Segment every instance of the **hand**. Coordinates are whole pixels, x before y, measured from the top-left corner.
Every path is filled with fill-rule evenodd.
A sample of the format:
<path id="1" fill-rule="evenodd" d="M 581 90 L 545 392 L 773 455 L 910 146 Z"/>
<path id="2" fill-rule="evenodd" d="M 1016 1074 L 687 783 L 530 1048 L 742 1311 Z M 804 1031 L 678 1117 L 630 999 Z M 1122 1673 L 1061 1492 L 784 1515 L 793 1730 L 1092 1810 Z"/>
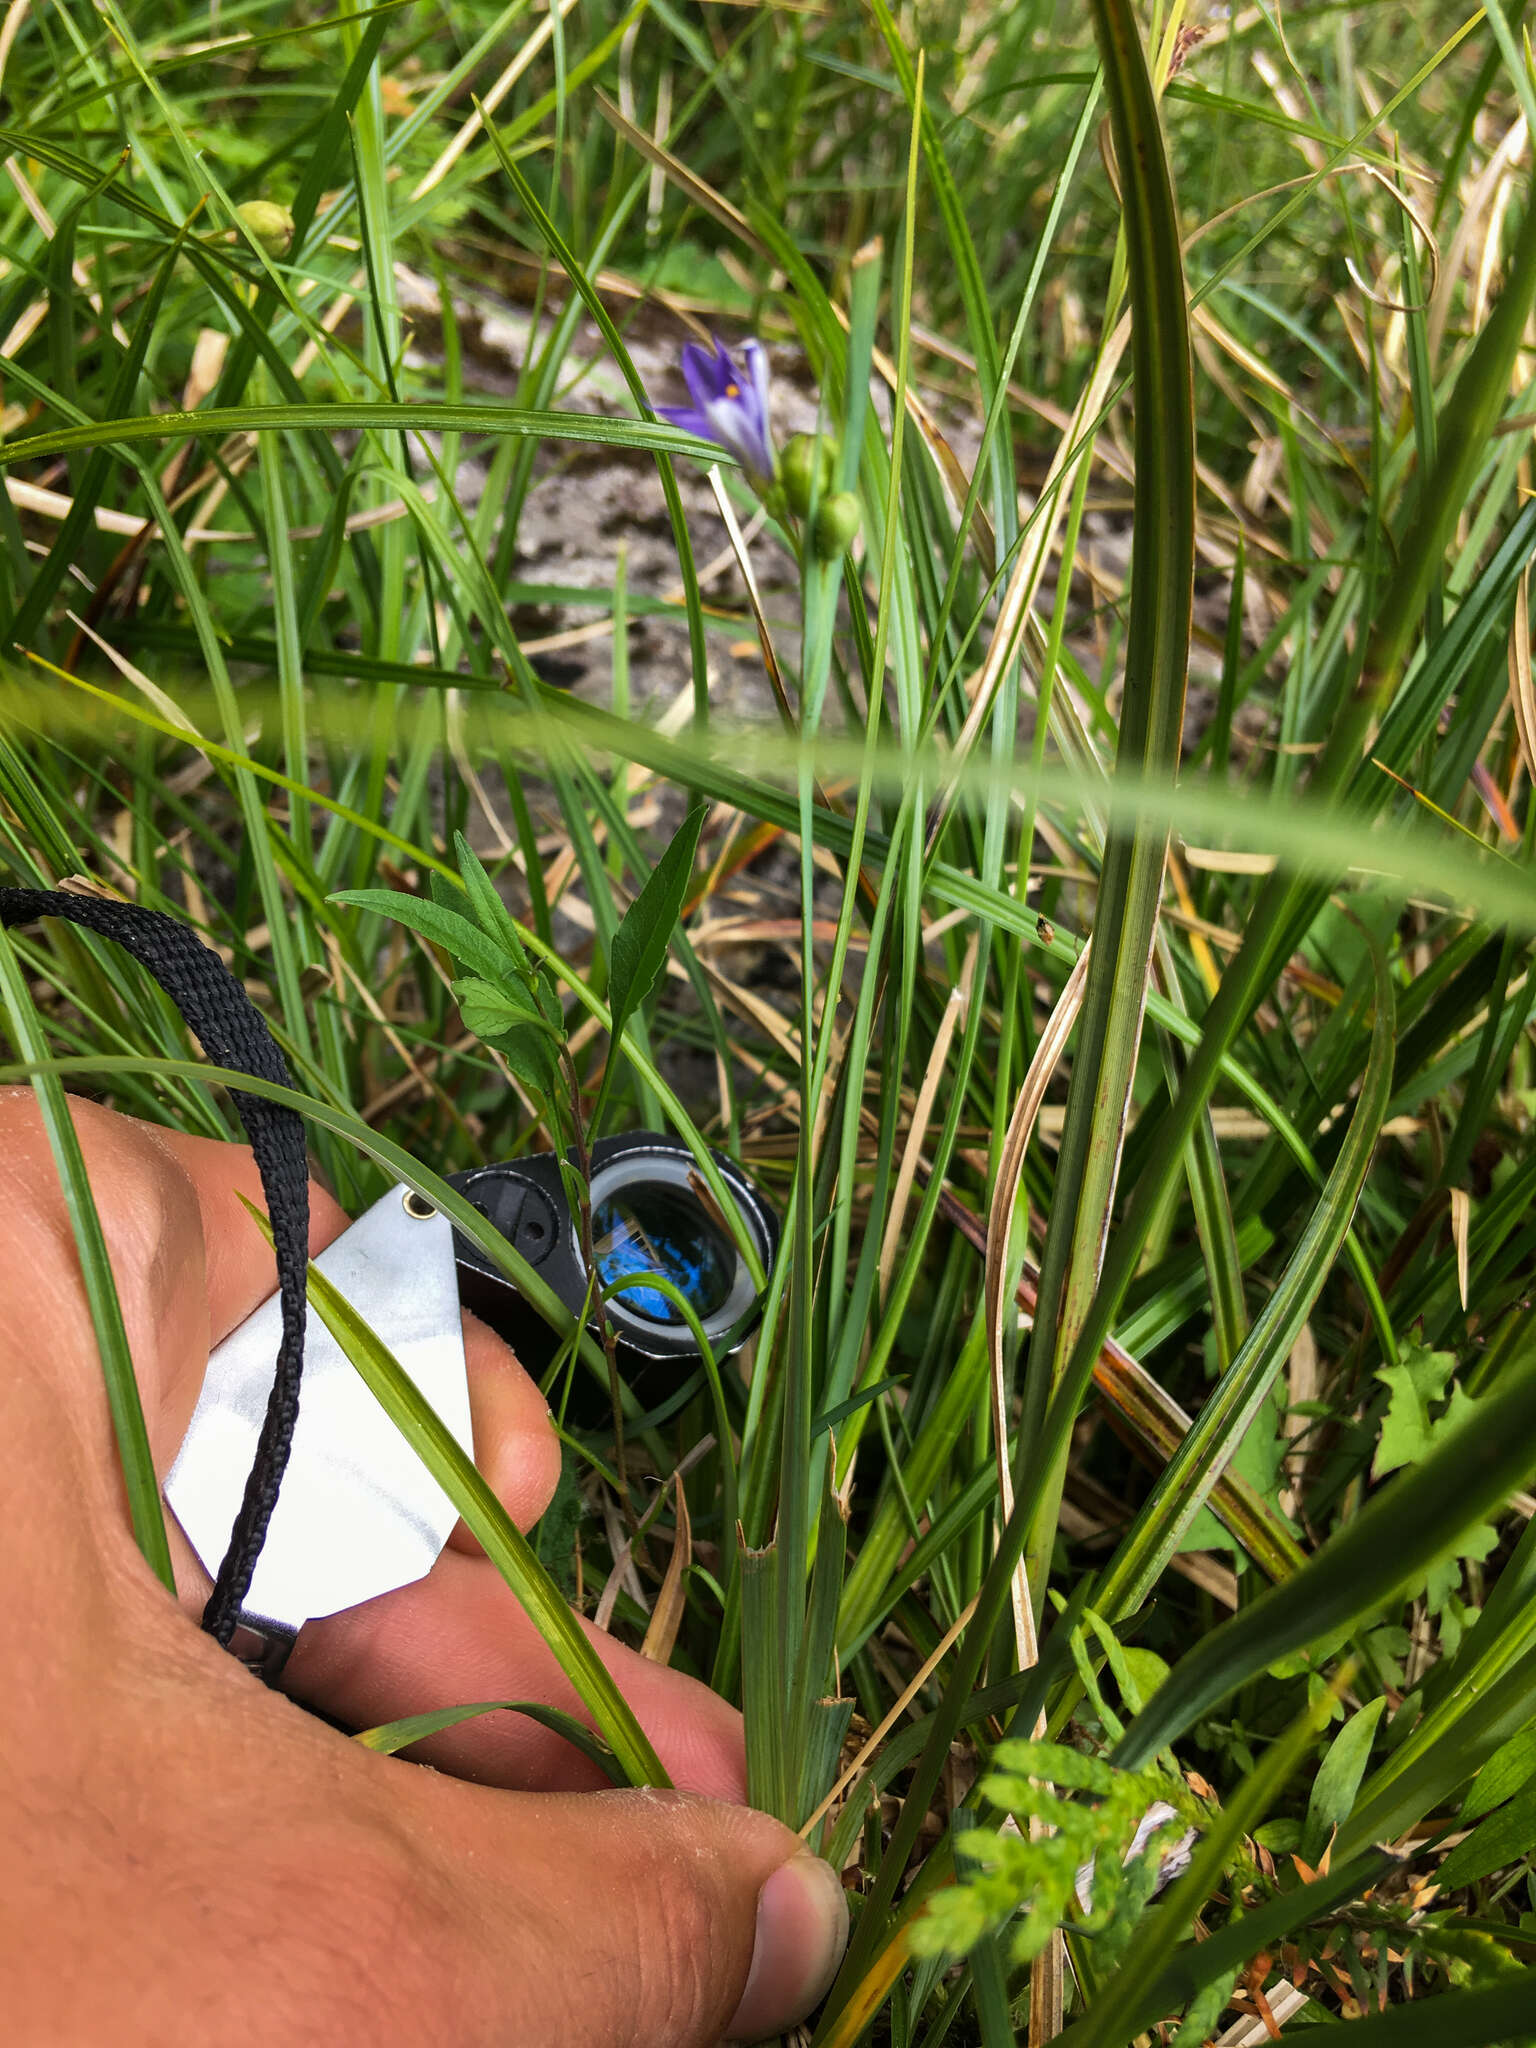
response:
<path id="1" fill-rule="evenodd" d="M 594 1792 L 592 1766 L 525 1716 L 490 1714 L 418 1747 L 452 1777 L 376 1755 L 259 1684 L 194 1626 L 208 1582 L 168 1516 L 180 1605 L 170 1600 L 134 1547 L 75 1244 L 39 1113 L 28 1090 L 0 1090 L 0 1557 L 0 1698 L 0 1926 L 5 1928 L 8 2037 L 20 2043 L 219 2044 L 256 2032 L 284 2043 L 690 2048 L 779 2031 L 819 1999 L 841 1954 L 848 1916 L 837 1878 L 784 1827 L 742 1805 L 740 1719 L 707 1689 L 590 1632 L 680 1792 Z M 72 1104 L 118 1287 L 158 1471 L 176 1455 L 211 1348 L 275 1287 L 271 1254 L 237 1197 L 260 1203 L 259 1179 L 245 1149 L 173 1135 L 79 1101 Z M 303 1629 L 284 1678 L 290 1692 L 354 1726 L 475 1699 L 538 1697 L 578 1712 L 578 1702 L 497 1573 L 462 1528 L 424 1581 Z M 537 1519 L 553 1491 L 560 1455 L 541 1396 L 504 1345 L 465 1317 L 479 1467 L 522 1527 Z M 312 1188 L 312 1251 L 346 1226 L 338 1206 Z"/>

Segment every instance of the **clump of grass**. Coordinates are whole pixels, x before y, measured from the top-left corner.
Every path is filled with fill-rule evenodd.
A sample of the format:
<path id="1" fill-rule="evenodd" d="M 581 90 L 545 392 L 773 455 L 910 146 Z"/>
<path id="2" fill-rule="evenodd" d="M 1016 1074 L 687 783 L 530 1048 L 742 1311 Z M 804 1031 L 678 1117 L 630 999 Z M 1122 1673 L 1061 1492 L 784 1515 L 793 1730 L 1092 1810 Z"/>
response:
<path id="1" fill-rule="evenodd" d="M 1428 5 L 1276 23 L 1263 11 L 1202 23 L 1096 0 L 1091 30 L 1032 0 L 982 22 L 966 8 L 525 12 L 471 0 L 448 17 L 385 10 L 301 23 L 273 10 L 11 14 L 3 207 L 0 836 L 12 880 L 76 875 L 191 919 L 262 1000 L 298 1080 L 320 1169 L 353 1208 L 384 1185 L 643 1123 L 740 1155 L 776 1196 L 787 1226 L 746 1358 L 646 1411 L 571 1331 L 549 1387 L 590 1372 L 616 1401 L 615 1428 L 570 1432 L 559 1519 L 538 1549 L 487 1539 L 558 1641 L 549 1574 L 596 1605 L 630 1506 L 648 1537 L 604 1611 L 640 1633 L 673 1544 L 687 1545 L 671 1655 L 746 1705 L 754 1791 L 846 1869 L 857 1925 L 815 2042 L 1254 2040 L 1267 2025 L 1373 2013 L 1374 2039 L 1497 2040 L 1521 2032 L 1533 1926 L 1532 1213 L 1531 869 L 1536 731 L 1531 655 L 1529 79 L 1501 5 L 1447 32 Z M 60 1131 L 59 1078 L 162 1122 L 234 1134 L 173 1016 L 120 957 L 78 932 L 0 937 L 12 1050 Z M 705 444 L 655 419 L 658 354 L 711 327 L 768 341 L 863 522 L 844 556 Z M 1059 1785 L 1164 1787 L 1200 1829 L 1189 1866 L 1156 1906 L 1107 1822 L 1090 1908 L 1062 1884 L 1042 1772 Z M 534 537 L 602 466 L 639 531 L 670 537 L 667 576 L 636 586 L 622 532 L 582 537 L 599 568 L 574 581 Z M 553 689 L 538 664 L 600 639 L 604 691 Z M 620 1701 L 588 1700 L 624 1768 L 654 1768 Z M 1015 1741 L 1017 1832 L 977 1849 Z M 724 681 L 761 672 L 758 720 L 722 715 Z M 526 344 L 493 362 L 483 323 L 515 304 Z M 928 1918 L 930 1901 L 980 1866 L 1009 1877 Z M 91 1266 L 114 1389 L 128 1399 L 100 1262 Z M 466 957 L 442 915 L 475 918 L 503 964 Z"/>

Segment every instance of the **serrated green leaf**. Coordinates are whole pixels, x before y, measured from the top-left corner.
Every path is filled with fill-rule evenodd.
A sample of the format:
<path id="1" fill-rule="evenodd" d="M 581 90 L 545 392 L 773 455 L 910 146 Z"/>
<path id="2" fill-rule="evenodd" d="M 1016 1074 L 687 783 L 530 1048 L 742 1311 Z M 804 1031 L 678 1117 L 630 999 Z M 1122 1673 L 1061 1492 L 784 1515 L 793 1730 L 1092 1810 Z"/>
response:
<path id="1" fill-rule="evenodd" d="M 1499 1545 L 1498 1530 L 1485 1520 L 1475 1524 L 1463 1532 L 1452 1549 L 1430 1566 L 1425 1580 L 1425 1599 L 1431 1612 L 1438 1615 L 1461 1587 L 1463 1560 L 1481 1562 L 1487 1559 Z"/>
<path id="2" fill-rule="evenodd" d="M 547 1097 L 556 1083 L 556 1040 L 560 1034 L 545 1014 L 542 1000 L 546 984 L 540 977 L 538 998 L 508 970 L 507 979 L 493 984 L 478 978 L 461 979 L 452 985 L 466 1027 L 483 1042 L 493 1047 L 526 1086 Z"/>
<path id="3" fill-rule="evenodd" d="M 1375 1376 L 1389 1388 L 1389 1401 L 1372 1466 L 1372 1477 L 1378 1477 L 1421 1459 L 1429 1449 L 1432 1435 L 1431 1406 L 1442 1398 L 1456 1363 L 1454 1354 L 1432 1351 L 1420 1346 L 1404 1346 L 1399 1363 L 1381 1368 Z"/>
<path id="4" fill-rule="evenodd" d="M 492 983 L 477 977 L 454 980 L 452 989 L 466 1027 L 481 1039 L 494 1043 L 501 1034 L 528 1025 L 540 1032 L 549 1032 L 548 1022 L 526 986 L 515 980 Z"/>
<path id="5" fill-rule="evenodd" d="M 548 964 L 542 961 L 537 965 L 534 991 L 537 1001 L 545 1019 L 557 1036 L 565 1036 L 565 1020 L 557 986 Z"/>
<path id="6" fill-rule="evenodd" d="M 511 973 L 514 964 L 502 948 L 484 934 L 471 919 L 432 900 L 393 890 L 369 888 L 336 892 L 328 900 L 385 915 L 444 949 L 457 961 L 490 981 L 499 983 Z"/>
<path id="7" fill-rule="evenodd" d="M 1059 2038 L 1077 2048 L 1117 2048 L 1150 2025 L 1162 2006 L 1159 1979 L 1192 1971 L 1196 1990 L 1223 1968 L 1222 1952 L 1207 1943 L 1197 1944 L 1195 1956 L 1174 1954 L 1188 1923 L 1219 1882 L 1244 1832 L 1263 1820 L 1312 1745 L 1329 1709 L 1327 1700 L 1311 1701 L 1209 1818 L 1186 1869 L 1162 1901 L 1143 1916 L 1120 1968 L 1090 2003 L 1084 2018 Z"/>
<path id="8" fill-rule="evenodd" d="M 448 875 L 435 868 L 428 871 L 428 890 L 431 901 L 446 910 L 462 915 L 464 892 L 456 887 Z"/>
<path id="9" fill-rule="evenodd" d="M 1506 1364 L 1498 1391 L 1472 1405 L 1471 1413 L 1424 1461 L 1390 1481 L 1353 1520 L 1345 1523 L 1290 1581 L 1272 1589 L 1207 1635 L 1181 1660 L 1117 1749 L 1115 1760 L 1134 1765 L 1157 1751 L 1253 1674 L 1333 1628 L 1349 1625 L 1370 1614 L 1446 1551 L 1529 1474 L 1531 1433 L 1536 1427 L 1536 1343 L 1527 1337 Z"/>
<path id="10" fill-rule="evenodd" d="M 528 967 L 528 957 L 516 925 L 489 876 L 461 832 L 454 835 L 454 848 L 465 890 L 476 920 L 481 929 L 492 942 L 503 947 L 519 966 Z"/>

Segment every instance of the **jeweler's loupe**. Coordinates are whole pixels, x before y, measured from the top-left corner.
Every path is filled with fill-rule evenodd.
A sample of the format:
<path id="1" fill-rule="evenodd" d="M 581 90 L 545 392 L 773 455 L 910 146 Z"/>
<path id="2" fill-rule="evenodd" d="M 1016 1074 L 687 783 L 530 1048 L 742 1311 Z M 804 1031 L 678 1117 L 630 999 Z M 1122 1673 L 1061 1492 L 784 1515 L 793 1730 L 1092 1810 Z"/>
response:
<path id="1" fill-rule="evenodd" d="M 701 1360 L 694 1333 L 668 1292 L 647 1279 L 667 1281 L 692 1309 L 717 1361 L 737 1350 L 761 1314 L 761 1295 L 730 1222 L 688 1148 L 665 1135 L 641 1132 L 599 1141 L 591 1150 L 592 1247 L 600 1285 L 629 1282 L 608 1296 L 607 1307 L 625 1377 L 642 1401 L 662 1400 Z M 538 1272 L 573 1315 L 581 1315 L 589 1290 L 578 1218 L 571 1206 L 555 1154 L 538 1154 L 449 1176 L 449 1184 L 461 1192 Z M 529 1370 L 539 1371 L 553 1355 L 556 1339 L 514 1286 L 472 1243 L 454 1233 L 462 1301 L 509 1342 Z M 779 1242 L 779 1218 L 759 1191 L 730 1158 L 712 1152 L 714 1163 L 762 1271 L 770 1267 Z"/>
<path id="2" fill-rule="evenodd" d="M 238 1618 L 263 1674 L 273 1680 L 301 1626 L 422 1578 L 433 1567 L 458 1517 L 455 1506 L 354 1364 L 343 1342 L 310 1305 L 299 1403 L 281 1486 Z M 766 1272 L 778 1247 L 779 1225 L 772 1208 L 732 1161 L 714 1154 L 734 1223 L 685 1146 L 663 1136 L 641 1133 L 599 1142 L 593 1149 L 590 1190 L 594 1263 L 603 1289 L 626 1282 L 607 1302 L 625 1380 L 642 1405 L 653 1410 L 681 1391 L 702 1362 L 698 1343 L 676 1297 L 686 1301 L 718 1361 L 740 1346 L 761 1314 L 761 1298 L 738 1238 L 743 1235 Z M 536 1373 L 553 1359 L 557 1339 L 521 1294 L 431 1203 L 397 1184 L 317 1255 L 317 1270 L 377 1335 L 467 1457 L 475 1451 L 460 1305 L 489 1322 Z M 285 1309 L 275 1293 L 216 1347 L 164 1496 L 211 1578 L 226 1552 L 267 1416 Z M 579 1226 L 553 1153 L 458 1173 L 451 1181 L 510 1241 L 575 1316 L 587 1308 L 588 1284 Z M 575 1376 L 565 1414 L 577 1426 L 601 1425 L 608 1400 L 586 1372 Z"/>

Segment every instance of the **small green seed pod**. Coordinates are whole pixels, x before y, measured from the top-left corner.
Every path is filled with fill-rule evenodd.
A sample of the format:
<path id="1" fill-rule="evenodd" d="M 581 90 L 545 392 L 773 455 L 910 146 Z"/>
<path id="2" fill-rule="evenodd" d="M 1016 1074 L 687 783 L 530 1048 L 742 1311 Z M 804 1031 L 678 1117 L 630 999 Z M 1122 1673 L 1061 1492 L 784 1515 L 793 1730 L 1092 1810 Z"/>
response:
<path id="1" fill-rule="evenodd" d="M 859 500 L 853 492 L 837 492 L 823 499 L 817 511 L 813 535 L 816 553 L 824 561 L 833 561 L 846 552 L 859 532 L 861 517 Z"/>
<path id="2" fill-rule="evenodd" d="M 813 499 L 824 499 L 830 491 L 836 470 L 837 446 L 828 436 L 803 434 L 792 436 L 780 457 L 779 477 L 789 506 L 796 515 L 803 518 L 809 514 Z"/>
<path id="3" fill-rule="evenodd" d="M 256 199 L 242 203 L 237 210 L 240 220 L 269 256 L 275 257 L 286 253 L 292 239 L 294 228 L 293 216 L 287 207 L 268 200 Z"/>

